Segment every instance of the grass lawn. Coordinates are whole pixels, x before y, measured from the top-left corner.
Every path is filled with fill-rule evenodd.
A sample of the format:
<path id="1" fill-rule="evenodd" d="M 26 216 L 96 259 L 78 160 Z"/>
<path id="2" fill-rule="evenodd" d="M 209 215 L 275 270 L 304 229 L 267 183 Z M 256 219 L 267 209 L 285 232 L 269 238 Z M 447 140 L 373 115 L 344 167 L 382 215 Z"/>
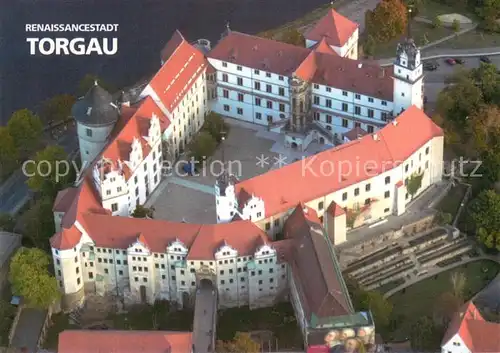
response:
<path id="1" fill-rule="evenodd" d="M 154 330 L 154 329 L 170 331 L 192 331 L 193 313 L 194 312 L 186 310 L 178 311 L 169 311 L 168 302 L 161 302 L 154 306 L 144 305 L 138 305 L 129 309 L 127 313 L 119 314 L 110 314 L 108 318 L 113 329 L 120 330 Z"/>
<path id="2" fill-rule="evenodd" d="M 265 308 L 253 310 L 249 310 L 248 307 L 236 308 L 227 309 L 219 312 L 217 331 L 217 339 L 225 341 L 232 339 L 236 332 L 246 332 L 264 330 L 272 331 L 280 349 L 297 349 L 302 347 L 303 342 L 301 333 L 296 321 L 293 309 L 291 303 L 281 303 L 271 308 Z"/>
<path id="3" fill-rule="evenodd" d="M 442 15 L 456 13 L 461 14 L 467 17 L 473 21 L 477 20 L 476 19 L 476 15 L 470 12 L 469 10 L 461 8 L 454 8 L 436 1 L 426 1 L 422 9 L 421 8 L 417 16 L 426 18 L 432 21 L 436 17 Z"/>
<path id="4" fill-rule="evenodd" d="M 500 33 L 488 33 L 477 30 L 473 30 L 435 46 L 431 49 L 438 49 L 442 48 L 453 49 L 461 49 L 484 48 L 496 47 L 500 46 Z"/>
<path id="5" fill-rule="evenodd" d="M 412 35 L 417 45 L 422 46 L 429 43 L 450 35 L 454 33 L 452 30 L 444 27 L 439 28 L 435 28 L 430 24 L 420 22 L 412 21 L 411 27 Z M 388 58 L 395 57 L 397 44 L 403 41 L 406 37 L 406 33 L 386 43 L 377 43 L 375 47 L 374 58 Z"/>
<path id="6" fill-rule="evenodd" d="M 486 260 L 482 260 L 464 265 L 437 275 L 437 279 L 433 277 L 425 279 L 409 287 L 404 291 L 397 292 L 388 299 L 394 304 L 393 316 L 400 324 L 397 329 L 393 333 L 393 339 L 397 340 L 409 337 L 410 325 L 420 317 L 425 316 L 431 316 L 436 303 L 436 299 L 444 292 L 450 291 L 451 287 L 450 279 L 451 273 L 458 271 L 463 272 L 467 280 L 465 291 L 465 299 L 467 300 L 480 291 L 496 276 L 499 271 L 500 267 L 497 263 Z M 484 272 L 485 268 L 488 271 Z"/>
<path id="7" fill-rule="evenodd" d="M 436 208 L 444 213 L 448 213 L 452 215 L 452 220 L 454 220 L 459 208 L 467 190 L 467 186 L 463 184 L 457 184 L 452 187 L 446 195 L 439 203 Z"/>
<path id="8" fill-rule="evenodd" d="M 43 348 L 53 350 L 57 350 L 58 341 L 58 337 L 61 332 L 68 329 L 78 329 L 80 328 L 69 323 L 69 315 L 61 313 L 57 314 L 53 314 L 51 319 L 52 323 L 49 329 L 44 343 L 43 344 Z"/>

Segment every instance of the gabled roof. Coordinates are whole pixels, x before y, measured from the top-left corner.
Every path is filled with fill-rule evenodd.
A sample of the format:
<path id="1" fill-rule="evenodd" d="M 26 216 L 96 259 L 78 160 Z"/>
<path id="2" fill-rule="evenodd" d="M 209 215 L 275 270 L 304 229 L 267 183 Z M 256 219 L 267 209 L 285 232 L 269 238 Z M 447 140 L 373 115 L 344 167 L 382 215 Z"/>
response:
<path id="1" fill-rule="evenodd" d="M 299 204 L 287 220 L 284 227 L 285 238 L 293 240 L 294 244 L 292 255 L 292 272 L 298 286 L 302 287 L 302 299 L 308 320 L 314 315 L 319 318 L 347 315 L 354 312 L 339 269 L 336 262 L 333 248 L 325 236 L 321 223 L 315 211 L 309 207 Z"/>
<path id="2" fill-rule="evenodd" d="M 84 97 L 82 97 L 75 102 L 72 108 L 71 114 L 75 119 L 78 122 L 85 125 L 92 126 L 110 125 L 115 123 L 118 119 L 119 113 L 117 106 L 114 104 L 112 95 L 96 83 L 89 89 L 89 90 Z"/>
<path id="3" fill-rule="evenodd" d="M 58 352 L 61 353 L 153 353 L 182 353 L 191 352 L 193 343 L 192 338 L 192 333 L 188 332 L 148 331 L 83 330 L 66 330 L 59 334 Z"/>
<path id="4" fill-rule="evenodd" d="M 411 106 L 396 118 L 394 123 L 388 124 L 375 133 L 367 135 L 362 138 L 319 153 L 315 155 L 255 177 L 242 181 L 235 185 L 237 195 L 244 188 L 246 192 L 263 199 L 265 206 L 265 216 L 268 217 L 295 207 L 301 202 L 307 202 L 357 183 L 370 179 L 375 175 L 392 169 L 407 159 L 417 150 L 433 138 L 443 135 L 443 131 L 421 110 L 415 106 Z M 361 168 L 351 168 L 347 165 L 338 161 L 354 160 Z M 326 174 L 320 172 L 325 164 L 332 165 L 334 172 Z"/>
<path id="5" fill-rule="evenodd" d="M 326 37 L 323 36 L 319 42 L 312 47 L 313 48 L 315 52 L 321 53 L 334 55 L 338 56 L 338 54 L 327 42 L 327 41 Z"/>
<path id="6" fill-rule="evenodd" d="M 162 62 L 166 62 L 172 55 L 177 48 L 181 45 L 181 43 L 185 41 L 184 37 L 182 35 L 179 30 L 176 30 L 170 39 L 165 46 L 161 51 L 161 58 Z"/>
<path id="7" fill-rule="evenodd" d="M 226 35 L 207 55 L 209 59 L 211 58 L 248 67 L 255 69 L 286 76 L 292 74 L 300 64 L 308 55 L 310 51 L 309 49 L 281 42 L 233 31 Z"/>
<path id="8" fill-rule="evenodd" d="M 475 353 L 479 353 L 500 352 L 500 324 L 486 321 L 482 316 L 477 308 L 472 301 L 466 303 L 454 317 L 449 325 L 442 342 L 442 345 L 447 344 L 457 333 L 469 350 Z"/>
<path id="9" fill-rule="evenodd" d="M 332 201 L 328 207 L 326 211 L 329 214 L 334 217 L 337 217 L 345 214 L 345 212 L 343 208 L 338 205 L 335 201 Z"/>
<path id="10" fill-rule="evenodd" d="M 154 91 L 162 103 L 171 114 L 175 108 L 195 82 L 198 77 L 202 74 L 207 65 L 206 60 L 202 52 L 187 42 L 178 31 L 176 31 L 164 50 L 165 51 L 162 55 L 169 56 L 160 69 L 150 81 L 149 85 Z"/>
<path id="11" fill-rule="evenodd" d="M 362 137 L 368 134 L 369 133 L 360 127 L 355 127 L 342 135 L 350 141 L 353 141 Z"/>
<path id="12" fill-rule="evenodd" d="M 304 35 L 305 39 L 311 40 L 319 42 L 324 36 L 328 44 L 333 46 L 340 47 L 344 46 L 359 26 L 358 24 L 341 15 L 332 9 L 309 30 Z"/>

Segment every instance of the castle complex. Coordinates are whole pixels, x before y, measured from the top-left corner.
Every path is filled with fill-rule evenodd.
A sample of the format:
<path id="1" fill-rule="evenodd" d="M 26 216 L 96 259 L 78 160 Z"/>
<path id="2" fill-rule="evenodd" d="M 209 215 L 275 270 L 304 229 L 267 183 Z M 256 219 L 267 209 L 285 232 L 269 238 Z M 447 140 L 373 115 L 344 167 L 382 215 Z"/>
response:
<path id="1" fill-rule="evenodd" d="M 194 296 L 201 280 L 209 280 L 217 291 L 219 308 L 247 305 L 251 308 L 271 306 L 277 301 L 289 299 L 293 304 L 306 344 L 321 330 L 333 327 L 374 327 L 370 313 L 355 313 L 334 253 L 334 245 L 346 242 L 348 229 L 376 222 L 390 215 L 402 215 L 411 199 L 406 187 L 409 178 L 421 177 L 420 193 L 442 178 L 443 132 L 423 112 L 423 71 L 418 48 L 410 38 L 399 45 L 394 66 L 388 69 L 357 59 L 358 26 L 332 10 L 307 33 L 305 48 L 232 31 L 228 28 L 213 49 L 205 39 L 191 45 L 177 30 L 161 52 L 161 69 L 135 96 L 125 93 L 115 98 L 96 83 L 74 106 L 82 162 L 87 168 L 78 184 L 59 193 L 53 208 L 57 232 L 51 239 L 56 276 L 63 294 L 63 305 L 68 311 L 82 304 L 87 294 L 115 295 L 130 303 L 151 303 L 160 298 L 184 306 Z M 242 181 L 224 173 L 215 184 L 217 224 L 178 223 L 165 220 L 130 218 L 137 205 L 143 205 L 162 180 L 161 170 L 165 160 L 175 160 L 202 126 L 206 115 L 210 111 L 235 119 L 265 126 L 284 135 L 286 147 L 302 151 L 312 142 L 332 146 L 323 152 L 253 178 Z"/>

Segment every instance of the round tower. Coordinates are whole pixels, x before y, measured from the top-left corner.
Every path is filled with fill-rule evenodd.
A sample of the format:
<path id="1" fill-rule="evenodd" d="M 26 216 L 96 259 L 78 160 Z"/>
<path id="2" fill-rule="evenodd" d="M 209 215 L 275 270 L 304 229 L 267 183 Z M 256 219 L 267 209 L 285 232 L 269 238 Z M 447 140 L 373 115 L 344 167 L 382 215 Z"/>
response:
<path id="1" fill-rule="evenodd" d="M 84 97 L 82 97 L 72 106 L 72 115 L 77 124 L 77 129 L 82 165 L 84 168 L 89 165 L 102 150 L 106 144 L 109 136 L 115 125 L 119 117 L 119 109 L 113 101 L 111 94 L 97 84 L 97 80 Z"/>

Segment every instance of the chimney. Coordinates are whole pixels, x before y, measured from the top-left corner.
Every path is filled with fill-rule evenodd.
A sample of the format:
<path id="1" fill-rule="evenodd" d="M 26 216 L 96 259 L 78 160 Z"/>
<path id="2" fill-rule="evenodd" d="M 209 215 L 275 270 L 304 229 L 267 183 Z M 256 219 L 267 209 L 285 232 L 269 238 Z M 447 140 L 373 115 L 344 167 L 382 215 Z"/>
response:
<path id="1" fill-rule="evenodd" d="M 379 139 L 378 134 L 374 133 L 373 135 L 373 139 L 376 141 L 380 140 Z"/>
<path id="2" fill-rule="evenodd" d="M 361 69 L 362 67 L 362 63 L 358 63 L 358 68 Z"/>
<path id="3" fill-rule="evenodd" d="M 398 124 L 396 119 L 394 119 L 393 121 L 392 119 L 392 123 L 394 126 L 398 126 L 396 125 Z"/>

